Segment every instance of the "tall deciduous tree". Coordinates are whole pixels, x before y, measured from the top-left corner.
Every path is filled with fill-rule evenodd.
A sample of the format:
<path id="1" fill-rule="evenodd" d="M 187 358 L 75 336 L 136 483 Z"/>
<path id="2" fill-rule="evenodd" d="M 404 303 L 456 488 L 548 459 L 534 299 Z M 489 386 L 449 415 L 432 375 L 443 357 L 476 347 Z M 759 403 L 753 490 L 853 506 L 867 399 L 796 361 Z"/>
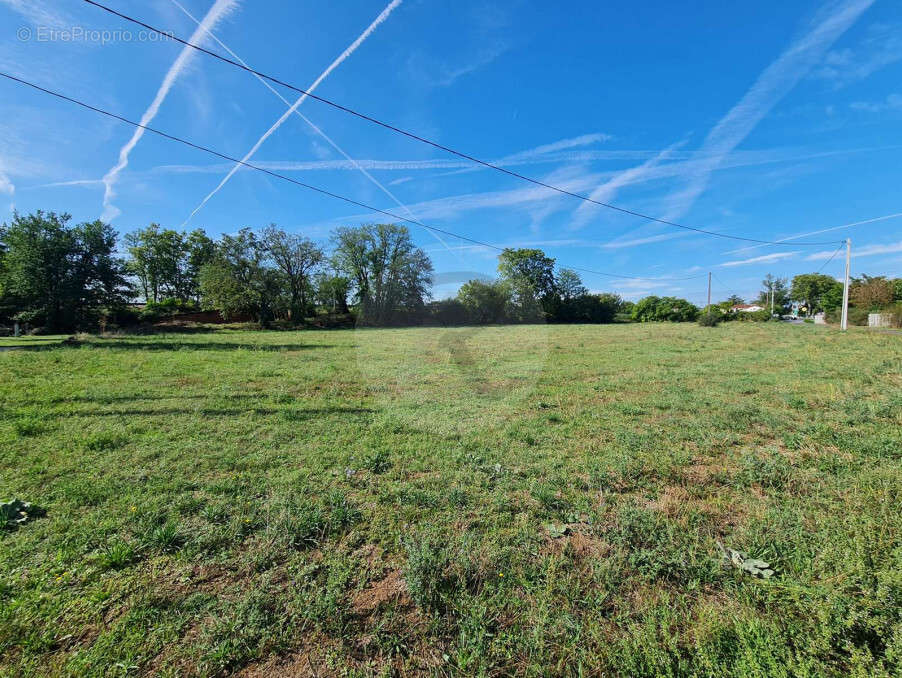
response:
<path id="1" fill-rule="evenodd" d="M 548 257 L 539 249 L 513 249 L 507 248 L 500 254 L 498 268 L 502 281 L 510 287 L 512 295 L 512 314 L 515 320 L 526 322 L 542 319 L 551 314 L 556 298 L 556 289 L 554 271 L 554 259 Z"/>
<path id="2" fill-rule="evenodd" d="M 772 296 L 775 313 L 782 314 L 788 312 L 791 305 L 790 291 L 788 287 L 786 278 L 778 278 L 769 273 L 762 281 L 762 289 L 758 297 L 757 302 L 769 310 Z"/>
<path id="3" fill-rule="evenodd" d="M 129 254 L 128 269 L 137 279 L 146 301 L 157 302 L 165 298 L 174 298 L 184 302 L 198 299 L 198 277 L 200 268 L 212 259 L 214 242 L 200 229 L 187 233 L 169 229 L 161 229 L 158 224 L 152 224 L 148 227 L 126 234 L 125 239 Z"/>
<path id="4" fill-rule="evenodd" d="M 559 271 L 556 277 L 555 282 L 556 289 L 560 297 L 564 301 L 569 301 L 587 294 L 587 290 L 583 284 L 580 275 L 571 269 L 564 268 Z"/>
<path id="5" fill-rule="evenodd" d="M 0 241 L 4 254 L 0 263 L 0 313 L 52 331 L 66 331 L 92 328 L 104 310 L 125 304 L 131 292 L 124 275 L 123 264 L 115 255 L 116 234 L 110 226 L 98 221 L 69 226 L 70 215 L 38 212 L 27 216 L 15 214 L 11 223 L 0 228 Z"/>
<path id="6" fill-rule="evenodd" d="M 894 301 L 894 284 L 883 276 L 873 276 L 864 275 L 859 279 L 855 279 L 850 286 L 850 299 L 855 305 L 864 309 L 873 311 L 880 310 Z"/>
<path id="7" fill-rule="evenodd" d="M 493 282 L 486 282 L 478 280 L 471 280 L 461 286 L 457 297 L 465 309 L 469 320 L 476 324 L 486 324 L 501 323 L 505 321 L 507 308 L 509 301 L 509 291 L 503 283 L 497 281 Z"/>
<path id="8" fill-rule="evenodd" d="M 308 310 L 308 298 L 311 287 L 310 280 L 312 272 L 324 261 L 324 253 L 314 242 L 298 234 L 290 234 L 270 224 L 263 232 L 263 242 L 272 260 L 281 271 L 288 283 L 290 296 L 290 317 L 295 320 L 303 320 Z"/>
<path id="9" fill-rule="evenodd" d="M 830 276 L 816 273 L 796 275 L 792 280 L 790 293 L 793 300 L 801 303 L 807 309 L 808 315 L 824 309 L 825 296 L 842 285 Z"/>
<path id="10" fill-rule="evenodd" d="M 266 326 L 278 312 L 287 307 L 286 282 L 281 272 L 266 265 L 268 254 L 265 244 L 249 229 L 242 229 L 236 236 L 224 235 L 218 245 L 214 260 L 202 267 L 200 274 L 200 286 L 205 303 L 217 309 L 227 319 L 245 313 L 254 316 L 261 326 Z"/>
<path id="11" fill-rule="evenodd" d="M 351 228 L 339 228 L 334 235 L 335 251 L 333 259 L 335 267 L 352 280 L 358 303 L 360 320 L 368 324 L 386 324 L 421 311 L 429 294 L 433 270 L 431 262 L 425 252 L 415 246 L 406 227 L 394 224 L 377 224 Z"/>
<path id="12" fill-rule="evenodd" d="M 319 272 L 315 278 L 316 298 L 318 303 L 332 313 L 338 313 L 345 314 L 349 312 L 347 299 L 351 286 L 350 279 L 334 272 Z"/>

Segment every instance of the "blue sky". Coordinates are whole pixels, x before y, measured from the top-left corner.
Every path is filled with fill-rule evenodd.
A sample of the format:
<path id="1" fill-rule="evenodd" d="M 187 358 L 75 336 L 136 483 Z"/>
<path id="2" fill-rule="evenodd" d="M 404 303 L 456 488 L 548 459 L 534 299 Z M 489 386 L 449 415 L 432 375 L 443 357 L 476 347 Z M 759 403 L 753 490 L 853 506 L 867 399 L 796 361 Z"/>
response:
<path id="1" fill-rule="evenodd" d="M 775 240 L 833 228 L 798 241 L 853 239 L 853 273 L 902 275 L 902 5 L 892 0 L 851 0 L 737 3 L 702 1 L 686 6 L 664 0 L 566 3 L 413 0 L 288 3 L 242 0 L 107 0 L 114 8 L 238 58 L 259 69 L 363 112 L 543 181 L 645 213 L 725 233 Z M 754 295 L 764 274 L 788 275 L 820 269 L 835 247 L 759 246 L 689 233 L 598 207 L 486 170 L 309 100 L 288 111 L 298 94 L 276 87 L 278 95 L 252 76 L 172 43 L 145 39 L 139 29 L 80 1 L 0 0 L 0 69 L 224 152 L 250 161 L 366 203 L 497 245 L 541 247 L 559 263 L 649 279 L 617 281 L 584 274 L 586 286 L 635 298 L 649 293 L 678 295 L 703 303 L 706 279 L 667 280 L 715 272 L 715 297 Z M 134 139 L 134 129 L 4 80 L 0 85 L 0 216 L 40 209 L 70 212 L 77 221 L 104 217 L 122 233 L 155 222 L 168 227 L 204 227 L 211 235 L 274 223 L 325 242 L 333 227 L 387 219 L 249 170 L 233 172 L 230 164 L 148 134 Z M 437 297 L 453 291 L 459 270 L 493 274 L 496 253 L 410 226 L 447 284 L 436 286 Z M 840 276 L 843 256 L 836 255 L 824 272 Z"/>

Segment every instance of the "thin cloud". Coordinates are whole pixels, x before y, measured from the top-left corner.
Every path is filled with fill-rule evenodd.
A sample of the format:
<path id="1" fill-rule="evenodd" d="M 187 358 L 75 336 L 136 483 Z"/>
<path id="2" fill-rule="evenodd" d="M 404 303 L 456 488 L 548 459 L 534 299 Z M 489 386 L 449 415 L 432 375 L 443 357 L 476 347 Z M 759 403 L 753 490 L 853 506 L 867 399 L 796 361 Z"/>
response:
<path id="1" fill-rule="evenodd" d="M 455 68 L 444 67 L 440 74 L 431 78 L 430 82 L 433 86 L 444 87 L 450 86 L 458 79 L 490 64 L 503 54 L 509 49 L 509 45 L 505 41 L 500 41 L 493 45 L 480 49 L 472 59 L 463 65 Z"/>
<path id="2" fill-rule="evenodd" d="M 379 27 L 400 4 L 403 0 L 393 0 L 363 32 L 360 36 L 345 49 L 307 89 L 305 94 L 301 95 L 259 139 L 243 157 L 241 162 L 248 162 L 265 142 L 298 108 L 306 99 L 309 93 L 313 92 L 336 68 L 355 52 L 366 39 Z M 220 182 L 201 202 L 191 213 L 186 221 L 186 223 L 202 209 L 206 204 L 231 178 L 242 165 L 237 162 Z"/>
<path id="3" fill-rule="evenodd" d="M 902 27 L 898 24 L 874 24 L 868 28 L 865 38 L 854 48 L 831 51 L 825 55 L 823 65 L 814 72 L 815 76 L 831 83 L 838 89 L 865 79 L 875 72 L 902 59 Z"/>
<path id="4" fill-rule="evenodd" d="M 15 188 L 14 184 L 10 181 L 8 177 L 4 172 L 0 171 L 0 193 L 5 194 L 11 196 L 15 194 Z"/>
<path id="5" fill-rule="evenodd" d="M 468 171 L 476 171 L 483 168 L 474 166 L 471 161 L 447 159 L 405 160 L 356 159 L 352 162 L 348 160 L 334 159 L 330 160 L 286 160 L 255 161 L 254 165 L 275 171 L 306 171 L 357 170 L 362 167 L 368 170 L 389 171 L 422 171 L 440 169 L 452 169 Z M 611 151 L 601 150 L 532 155 L 530 150 L 522 153 L 523 157 L 493 161 L 497 165 L 508 167 L 550 164 L 585 164 L 596 161 L 623 160 L 647 160 L 661 154 L 660 150 L 636 150 Z M 838 151 L 804 152 L 800 149 L 774 149 L 750 151 L 735 151 L 721 161 L 719 169 L 725 169 L 818 158 L 898 148 L 894 146 L 849 149 Z M 700 159 L 678 151 L 672 151 L 669 157 L 673 160 L 684 158 L 680 163 L 674 162 L 658 166 L 643 175 L 642 181 L 675 176 L 683 176 L 701 163 Z M 216 163 L 205 165 L 179 164 L 158 166 L 152 171 L 174 173 L 219 173 L 227 171 L 232 167 L 232 163 Z M 607 176 L 614 177 L 619 172 L 608 172 Z M 251 168 L 239 166 L 240 172 Z M 642 183 L 635 178 L 631 183 Z M 458 174 L 463 172 L 457 171 L 447 174 Z"/>
<path id="6" fill-rule="evenodd" d="M 888 111 L 902 111 L 902 94 L 892 93 L 887 96 L 883 101 L 870 102 L 862 101 L 857 101 L 850 104 L 850 108 L 855 111 L 874 113 L 880 113 Z"/>
<path id="7" fill-rule="evenodd" d="M 687 236 L 689 232 L 670 232 L 661 234 L 627 240 L 616 240 L 605 243 L 604 248 L 609 249 L 619 249 L 632 247 L 664 241 Z"/>
<path id="8" fill-rule="evenodd" d="M 130 154 L 143 136 L 145 129 L 136 128 L 131 138 L 120 150 L 118 162 L 107 173 L 103 179 L 105 189 L 103 201 L 104 209 L 102 219 L 109 222 L 122 212 L 111 203 L 115 195 L 114 187 L 122 171 L 127 167 Z M 152 102 L 142 116 L 140 124 L 147 127 L 154 118 L 175 82 L 197 53 L 193 48 L 185 46 L 169 69 Z M 202 44 L 205 40 L 206 36 L 219 22 L 237 8 L 240 0 L 216 0 L 188 41 L 193 44 Z"/>
<path id="9" fill-rule="evenodd" d="M 61 29 L 74 27 L 75 23 L 70 16 L 43 0 L 0 0 L 1 4 L 21 15 L 28 22 L 37 27 L 44 27 Z"/>
<path id="10" fill-rule="evenodd" d="M 777 242 L 790 242 L 805 237 L 834 231 L 847 229 L 859 226 L 902 217 L 902 212 L 877 217 L 853 222 L 845 224 L 801 233 L 774 241 Z M 764 245 L 753 245 L 727 251 L 723 254 L 731 254 L 759 248 Z"/>
<path id="11" fill-rule="evenodd" d="M 689 177 L 686 187 L 675 194 L 676 203 L 666 218 L 674 219 L 684 215 L 707 188 L 712 173 L 719 167 L 722 160 L 740 144 L 784 96 L 822 60 L 825 53 L 846 30 L 873 4 L 874 0 L 839 0 L 828 5 L 815 19 L 809 29 L 766 68 L 738 103 L 726 114 L 708 134 L 698 155 L 704 160 Z"/>
<path id="12" fill-rule="evenodd" d="M 534 148 L 523 151 L 508 157 L 508 159 L 518 159 L 540 155 L 577 147 L 606 142 L 613 138 L 611 135 L 602 133 L 591 133 L 538 146 Z"/>
<path id="13" fill-rule="evenodd" d="M 767 263 L 771 263 L 791 258 L 798 255 L 801 252 L 794 251 L 792 252 L 778 252 L 742 260 L 729 261 L 719 264 L 720 267 L 731 267 L 754 264 Z"/>
<path id="14" fill-rule="evenodd" d="M 902 252 L 902 241 L 884 245 L 872 245 L 861 247 L 852 247 L 852 257 L 856 258 L 874 256 Z M 834 251 L 824 251 L 812 254 L 806 257 L 806 261 L 814 261 L 827 259 L 834 255 Z"/>
<path id="15" fill-rule="evenodd" d="M 538 202 L 543 209 L 552 198 L 557 206 L 571 199 L 552 190 L 540 186 L 530 185 L 512 189 L 450 195 L 410 205 L 423 218 L 453 218 L 465 213 L 481 209 L 512 208 L 528 209 L 531 218 Z M 573 175 L 573 168 L 563 168 L 556 172 L 540 177 L 543 182 L 553 184 L 569 191 L 583 193 L 616 176 L 622 172 L 608 171 Z M 648 169 L 642 176 L 631 176 L 623 185 L 645 183 L 652 181 L 684 176 L 687 170 L 697 166 L 698 160 L 671 162 Z M 718 165 L 717 170 L 757 165 L 799 158 L 782 153 L 749 153 L 735 152 Z M 634 238 L 609 243 L 610 248 L 628 247 L 687 236 L 689 232 L 672 230 L 662 233 L 658 227 L 644 226 Z M 819 153 L 803 157 L 819 157 L 824 155 Z M 371 215 L 357 215 L 345 218 L 358 218 Z M 271 169 L 266 163 L 255 163 Z M 559 182 L 556 177 L 564 177 Z M 649 232 L 650 227 L 656 231 Z"/>
<path id="16" fill-rule="evenodd" d="M 96 186 L 105 185 L 104 179 L 83 179 L 81 180 L 73 180 L 47 183 L 25 187 L 21 190 L 31 190 L 47 188 L 81 186 Z"/>
<path id="17" fill-rule="evenodd" d="M 333 149 L 337 151 L 372 183 L 394 202 L 399 207 L 407 213 L 409 217 L 415 218 L 409 210 L 397 197 L 366 170 L 328 135 L 299 111 L 295 109 L 295 114 L 302 120 L 317 134 L 329 144 Z M 290 106 L 289 101 L 261 76 L 255 73 L 254 74 L 258 81 L 262 84 L 275 96 L 285 104 Z M 216 36 L 210 32 L 210 37 L 240 63 L 247 66 L 246 62 Z M 314 150 L 319 157 L 328 157 L 329 149 L 314 141 Z M 198 23 L 194 16 L 176 0 L 172 0 L 173 4 L 194 21 Z M 431 236 L 447 248 L 447 244 L 436 232 L 429 230 Z"/>
<path id="18" fill-rule="evenodd" d="M 518 165 L 554 162 L 558 161 L 583 162 L 599 159 L 615 159 L 608 155 L 595 155 L 596 152 L 562 154 L 566 150 L 611 140 L 613 136 L 603 133 L 591 133 L 560 140 L 515 153 L 492 161 L 492 164 L 509 167 Z M 447 176 L 467 173 L 489 169 L 482 165 L 476 165 L 469 161 L 462 165 L 463 169 L 446 173 Z M 648 151 L 605 151 L 606 154 L 628 154 L 639 153 L 648 158 Z"/>
<path id="19" fill-rule="evenodd" d="M 630 184 L 640 182 L 663 162 L 669 158 L 673 152 L 683 145 L 686 141 L 681 141 L 662 150 L 656 155 L 640 165 L 621 172 L 594 189 L 589 196 L 592 200 L 600 202 L 612 202 L 621 188 Z M 570 227 L 573 231 L 581 228 L 604 207 L 587 202 L 582 202 L 574 212 Z"/>

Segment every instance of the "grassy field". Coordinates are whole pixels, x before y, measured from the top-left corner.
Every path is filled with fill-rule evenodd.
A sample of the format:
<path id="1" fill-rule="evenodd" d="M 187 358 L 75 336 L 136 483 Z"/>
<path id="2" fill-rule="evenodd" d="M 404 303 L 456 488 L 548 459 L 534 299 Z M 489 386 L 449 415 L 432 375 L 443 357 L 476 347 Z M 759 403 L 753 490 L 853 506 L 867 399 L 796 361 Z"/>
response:
<path id="1" fill-rule="evenodd" d="M 0 353 L 0 501 L 18 497 L 44 510 L 15 529 L 0 529 L 0 676 L 266 675 L 531 675 L 899 676 L 902 667 L 902 336 L 774 324 L 735 323 L 710 329 L 688 324 L 281 332 L 218 332 L 111 338 L 84 337 L 78 345 L 40 346 Z M 757 578 L 724 560 L 720 545 L 768 562 L 775 575 Z"/>

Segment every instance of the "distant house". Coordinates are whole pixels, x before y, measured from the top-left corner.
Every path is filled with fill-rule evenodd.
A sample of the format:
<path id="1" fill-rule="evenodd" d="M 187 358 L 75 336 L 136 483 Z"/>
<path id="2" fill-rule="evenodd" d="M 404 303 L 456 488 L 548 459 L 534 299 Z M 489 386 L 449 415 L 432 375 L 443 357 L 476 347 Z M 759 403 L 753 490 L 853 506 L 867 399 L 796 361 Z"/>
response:
<path id="1" fill-rule="evenodd" d="M 765 310 L 763 306 L 756 304 L 737 304 L 732 306 L 730 310 L 733 312 L 755 312 Z"/>

